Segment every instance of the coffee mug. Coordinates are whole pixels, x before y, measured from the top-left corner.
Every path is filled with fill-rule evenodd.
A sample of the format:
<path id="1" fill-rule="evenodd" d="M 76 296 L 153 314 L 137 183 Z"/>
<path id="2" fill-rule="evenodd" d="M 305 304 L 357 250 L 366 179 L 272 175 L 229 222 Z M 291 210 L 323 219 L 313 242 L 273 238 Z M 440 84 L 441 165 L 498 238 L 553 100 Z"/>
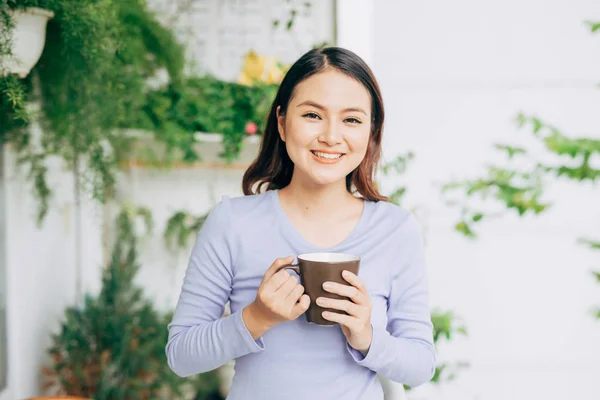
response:
<path id="1" fill-rule="evenodd" d="M 292 264 L 281 267 L 281 269 L 285 269 L 294 270 L 300 277 L 300 283 L 305 287 L 305 292 L 310 298 L 310 305 L 305 314 L 308 322 L 324 326 L 332 326 L 337 323 L 322 318 L 322 312 L 326 310 L 342 314 L 347 314 L 345 311 L 322 308 L 315 303 L 316 299 L 320 297 L 325 297 L 335 299 L 348 299 L 348 298 L 332 293 L 323 290 L 323 282 L 335 282 L 351 286 L 342 276 L 342 271 L 347 270 L 358 275 L 360 261 L 360 257 L 352 255 L 340 253 L 308 253 L 299 255 L 297 264 Z"/>

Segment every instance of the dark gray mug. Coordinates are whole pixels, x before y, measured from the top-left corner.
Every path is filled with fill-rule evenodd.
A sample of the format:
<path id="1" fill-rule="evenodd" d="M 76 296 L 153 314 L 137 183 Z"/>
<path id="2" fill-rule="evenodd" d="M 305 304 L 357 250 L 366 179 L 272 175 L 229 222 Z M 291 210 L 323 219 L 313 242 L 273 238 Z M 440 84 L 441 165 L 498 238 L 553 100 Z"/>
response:
<path id="1" fill-rule="evenodd" d="M 306 313 L 306 318 L 309 323 L 313 323 L 325 326 L 331 326 L 337 323 L 322 318 L 322 312 L 326 310 L 332 312 L 343 314 L 348 314 L 342 310 L 326 309 L 316 305 L 315 300 L 320 297 L 325 297 L 335 299 L 347 299 L 347 298 L 336 294 L 325 291 L 323 288 L 323 282 L 335 282 L 346 285 L 350 285 L 342 276 L 342 271 L 347 270 L 358 275 L 360 261 L 360 257 L 352 255 L 340 253 L 310 253 L 299 255 L 297 264 L 292 264 L 281 267 L 281 269 L 285 269 L 294 270 L 300 277 L 300 283 L 305 287 L 305 293 L 310 297 L 311 303 Z"/>

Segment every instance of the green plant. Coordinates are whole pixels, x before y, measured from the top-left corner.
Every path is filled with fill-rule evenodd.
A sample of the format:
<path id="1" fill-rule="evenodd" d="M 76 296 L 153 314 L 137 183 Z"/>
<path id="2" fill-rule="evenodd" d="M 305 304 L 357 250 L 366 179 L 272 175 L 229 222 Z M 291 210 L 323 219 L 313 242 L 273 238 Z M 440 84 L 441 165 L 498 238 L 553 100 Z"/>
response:
<path id="1" fill-rule="evenodd" d="M 185 211 L 181 210 L 174 213 L 168 220 L 163 236 L 167 248 L 172 251 L 185 248 L 189 242 L 189 238 L 198 234 L 208 215 L 208 213 L 199 216 L 195 216 Z"/>
<path id="2" fill-rule="evenodd" d="M 11 11 L 18 8 L 39 7 L 51 10 L 56 14 L 48 23 L 45 47 L 41 58 L 27 79 L 22 80 L 10 75 L 0 79 L 0 144 L 12 143 L 18 153 L 18 161 L 27 167 L 38 202 L 38 223 L 42 221 L 47 212 L 51 191 L 46 180 L 46 159 L 50 156 L 59 156 L 65 161 L 68 168 L 81 177 L 95 198 L 104 201 L 107 194 L 112 194 L 120 158 L 131 142 L 123 133 L 115 129 L 146 101 L 146 80 L 162 68 L 166 68 L 172 81 L 178 80 L 183 68 L 183 50 L 170 31 L 158 23 L 155 17 L 147 8 L 144 0 L 77 0 L 3 0 L 0 16 L 5 23 L 0 28 L 0 60 L 9 55 L 13 24 Z M 43 131 L 41 138 L 32 137 L 31 131 L 22 127 L 29 122 L 26 104 L 31 101 L 39 101 L 41 108 L 39 118 Z"/>
<path id="3" fill-rule="evenodd" d="M 444 342 L 450 342 L 458 335 L 464 336 L 468 335 L 466 327 L 459 318 L 451 311 L 444 311 L 437 308 L 432 311 L 432 320 L 434 327 L 434 342 L 438 348 Z M 459 361 L 454 363 L 446 362 L 438 362 L 434 376 L 431 382 L 438 384 L 442 382 L 453 381 L 456 377 L 459 370 L 469 367 L 469 363 L 464 361 Z"/>
<path id="4" fill-rule="evenodd" d="M 570 138 L 566 136 L 557 128 L 544 122 L 538 117 L 519 114 L 516 121 L 520 127 L 528 126 L 553 160 L 551 164 L 541 162 L 529 156 L 528 152 L 522 149 L 518 152 L 520 158 L 528 158 L 527 164 L 534 166 L 524 171 L 517 166 L 501 167 L 495 166 L 489 167 L 487 175 L 481 178 L 447 184 L 443 188 L 443 192 L 458 192 L 462 199 L 458 201 L 452 200 L 448 204 L 461 207 L 461 217 L 454 228 L 468 238 L 477 238 L 476 225 L 487 219 L 504 215 L 503 209 L 508 212 L 515 211 L 519 216 L 542 214 L 551 207 L 550 201 L 543 201 L 544 189 L 556 179 L 565 179 L 572 182 L 589 182 L 594 184 L 600 176 L 600 170 L 592 165 L 592 160 L 600 156 L 600 140 L 588 137 Z M 490 194 L 502 210 L 492 213 L 484 212 L 479 208 L 475 209 L 470 200 L 475 197 L 479 202 L 489 203 Z M 600 247 L 599 242 L 588 239 L 579 239 L 580 243 L 584 244 L 597 251 Z M 516 161 L 509 151 L 508 156 L 509 163 Z M 496 146 L 497 149 L 505 150 L 511 146 Z M 600 308 L 594 312 L 600 320 Z M 595 271 L 594 276 L 599 277 Z M 469 218 L 464 216 L 474 216 Z"/>
<path id="5" fill-rule="evenodd" d="M 444 341 L 449 342 L 454 339 L 457 335 L 467 336 L 467 331 L 466 327 L 459 317 L 453 311 L 434 308 L 431 312 L 431 318 L 434 330 L 433 334 L 434 344 L 438 349 Z M 393 204 L 401 205 L 407 190 L 407 186 L 396 183 L 406 171 L 410 163 L 416 156 L 411 152 L 406 152 L 408 153 L 399 155 L 390 161 L 381 164 L 380 172 L 385 177 L 394 179 L 395 185 L 388 196 Z M 469 364 L 466 361 L 452 362 L 439 361 L 436 367 L 434 375 L 431 381 L 434 384 L 439 384 L 455 379 L 460 369 L 466 368 Z M 404 386 L 407 391 L 411 390 L 410 386 Z"/>
<path id="6" fill-rule="evenodd" d="M 312 5 L 310 2 L 303 0 L 285 0 L 285 3 L 289 5 L 290 7 L 288 14 L 285 21 L 285 30 L 289 31 L 292 29 L 298 15 L 302 12 L 306 13 L 310 11 Z M 282 19 L 274 19 L 272 23 L 274 29 L 284 25 Z"/>
<path id="7" fill-rule="evenodd" d="M 59 332 L 53 336 L 49 352 L 52 362 L 51 366 L 43 370 L 46 388 L 62 394 L 83 396 L 101 400 L 160 399 L 188 398 L 199 399 L 210 393 L 215 393 L 218 388 L 218 377 L 214 371 L 188 379 L 179 378 L 169 370 L 164 349 L 168 333 L 166 327 L 171 318 L 171 313 L 162 313 L 157 311 L 150 300 L 145 298 L 142 290 L 133 283 L 138 270 L 137 253 L 138 238 L 135 229 L 136 220 L 140 217 L 149 230 L 152 225 L 148 210 L 127 206 L 116 218 L 117 234 L 110 263 L 104 271 L 100 293 L 96 296 L 87 295 L 83 305 L 67 308 L 64 321 Z"/>
<path id="8" fill-rule="evenodd" d="M 254 124 L 254 128 L 257 133 L 264 129 L 268 112 L 277 90 L 278 85 L 257 83 L 253 87 L 220 80 L 210 76 L 192 77 L 149 91 L 145 101 L 132 113 L 130 118 L 120 125 L 124 128 L 138 128 L 154 132 L 156 139 L 167 145 L 167 154 L 169 159 L 180 159 L 186 162 L 194 162 L 200 159 L 193 146 L 196 141 L 193 134 L 200 132 L 222 134 L 224 148 L 221 157 L 230 162 L 236 158 L 240 151 L 244 137 L 255 132 L 247 130 L 248 124 Z M 171 153 L 177 151 L 176 156 Z"/>
<path id="9" fill-rule="evenodd" d="M 447 204 L 461 208 L 461 217 L 455 227 L 457 231 L 470 238 L 477 237 L 475 226 L 483 221 L 492 217 L 500 217 L 506 213 L 516 211 L 520 217 L 530 214 L 538 215 L 548 210 L 551 205 L 550 201 L 543 201 L 544 189 L 556 180 L 562 179 L 574 183 L 589 184 L 594 185 L 600 177 L 600 169 L 594 166 L 594 162 L 600 159 L 600 139 L 589 137 L 568 137 L 557 127 L 547 123 L 540 117 L 518 113 L 516 121 L 520 128 L 527 127 L 545 152 L 543 159 L 552 160 L 543 162 L 530 155 L 526 149 L 505 145 L 495 145 L 496 149 L 507 153 L 508 167 L 491 166 L 484 177 L 464 181 L 452 182 L 443 186 L 442 194 L 459 192 L 459 200 L 452 199 Z M 500 206 L 500 210 L 492 213 L 482 211 L 481 207 L 473 206 L 473 197 L 481 204 L 489 204 L 490 195 L 495 201 L 493 205 Z M 600 241 L 580 238 L 579 242 L 594 250 L 600 250 Z M 600 32 L 600 22 L 586 22 L 592 32 Z M 600 319 L 600 306 L 592 311 L 595 318 Z M 600 284 L 600 272 L 595 271 L 591 273 Z M 527 163 L 516 163 L 525 159 Z"/>
<path id="10" fill-rule="evenodd" d="M 406 172 L 408 165 L 414 158 L 414 153 L 409 152 L 404 155 L 399 155 L 389 162 L 382 163 L 380 171 L 383 176 L 395 176 L 397 178 Z M 404 186 L 396 186 L 387 196 L 389 197 L 391 202 L 395 204 L 400 205 L 406 192 L 407 188 Z"/>
<path id="11" fill-rule="evenodd" d="M 540 214 L 548 208 L 549 204 L 542 201 L 544 172 L 543 166 L 539 165 L 526 172 L 494 166 L 487 166 L 487 175 L 476 179 L 449 183 L 442 186 L 442 194 L 456 193 L 457 190 L 466 192 L 467 196 L 478 197 L 484 201 L 491 197 L 501 203 L 508 209 L 513 209 L 521 216 L 528 214 Z M 457 200 L 448 198 L 447 204 L 453 206 L 461 206 L 461 217 L 455 225 L 455 230 L 467 237 L 473 238 L 477 236 L 474 225 L 486 219 L 502 216 L 502 212 L 486 212 L 466 202 L 462 204 Z M 514 149 L 506 146 L 495 146 L 499 149 L 507 150 L 511 159 L 515 153 Z M 524 154 L 524 150 L 519 149 L 519 154 Z"/>
<path id="12" fill-rule="evenodd" d="M 514 162 L 516 157 L 527 158 L 527 164 L 533 165 L 527 169 L 511 165 L 507 167 L 489 166 L 485 177 L 449 183 L 442 187 L 442 193 L 463 193 L 467 196 L 458 201 L 450 200 L 447 204 L 461 207 L 463 216 L 456 226 L 456 230 L 469 237 L 476 237 L 474 226 L 486 218 L 502 216 L 503 212 L 489 213 L 475 209 L 469 199 L 488 200 L 492 196 L 505 210 L 515 210 L 519 216 L 544 213 L 552 204 L 542 200 L 545 187 L 555 178 L 565 178 L 572 181 L 586 181 L 595 182 L 600 176 L 600 170 L 593 167 L 591 162 L 594 157 L 600 155 L 600 140 L 592 138 L 568 138 L 557 128 L 544 122 L 538 117 L 519 114 L 516 121 L 520 127 L 529 126 L 535 137 L 555 160 L 554 164 L 547 164 L 531 158 L 525 149 L 504 145 L 495 145 L 495 149 L 507 152 L 509 162 Z M 473 218 L 464 218 L 465 214 Z M 571 160 L 565 160 L 566 156 Z"/>

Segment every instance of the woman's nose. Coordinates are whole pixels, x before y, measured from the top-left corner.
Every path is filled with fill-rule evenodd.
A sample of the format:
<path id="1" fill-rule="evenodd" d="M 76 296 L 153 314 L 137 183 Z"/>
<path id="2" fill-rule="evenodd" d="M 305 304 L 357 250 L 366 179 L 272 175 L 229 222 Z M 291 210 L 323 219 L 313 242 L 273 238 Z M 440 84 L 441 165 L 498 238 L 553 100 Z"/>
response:
<path id="1" fill-rule="evenodd" d="M 327 144 L 327 145 L 332 146 L 339 144 L 342 140 L 341 141 L 342 136 L 340 128 L 337 123 L 333 121 L 327 125 L 326 130 L 319 138 L 319 142 L 320 141 Z"/>

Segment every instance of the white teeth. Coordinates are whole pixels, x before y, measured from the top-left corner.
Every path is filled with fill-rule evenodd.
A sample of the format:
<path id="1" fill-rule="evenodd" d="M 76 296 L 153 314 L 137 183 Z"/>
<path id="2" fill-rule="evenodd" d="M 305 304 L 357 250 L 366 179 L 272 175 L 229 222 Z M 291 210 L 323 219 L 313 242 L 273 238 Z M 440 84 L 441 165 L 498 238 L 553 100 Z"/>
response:
<path id="1" fill-rule="evenodd" d="M 321 158 L 330 159 L 335 159 L 339 158 L 344 154 L 339 153 L 333 154 L 329 153 L 325 153 L 316 151 L 312 151 L 314 152 L 312 153 Z"/>

